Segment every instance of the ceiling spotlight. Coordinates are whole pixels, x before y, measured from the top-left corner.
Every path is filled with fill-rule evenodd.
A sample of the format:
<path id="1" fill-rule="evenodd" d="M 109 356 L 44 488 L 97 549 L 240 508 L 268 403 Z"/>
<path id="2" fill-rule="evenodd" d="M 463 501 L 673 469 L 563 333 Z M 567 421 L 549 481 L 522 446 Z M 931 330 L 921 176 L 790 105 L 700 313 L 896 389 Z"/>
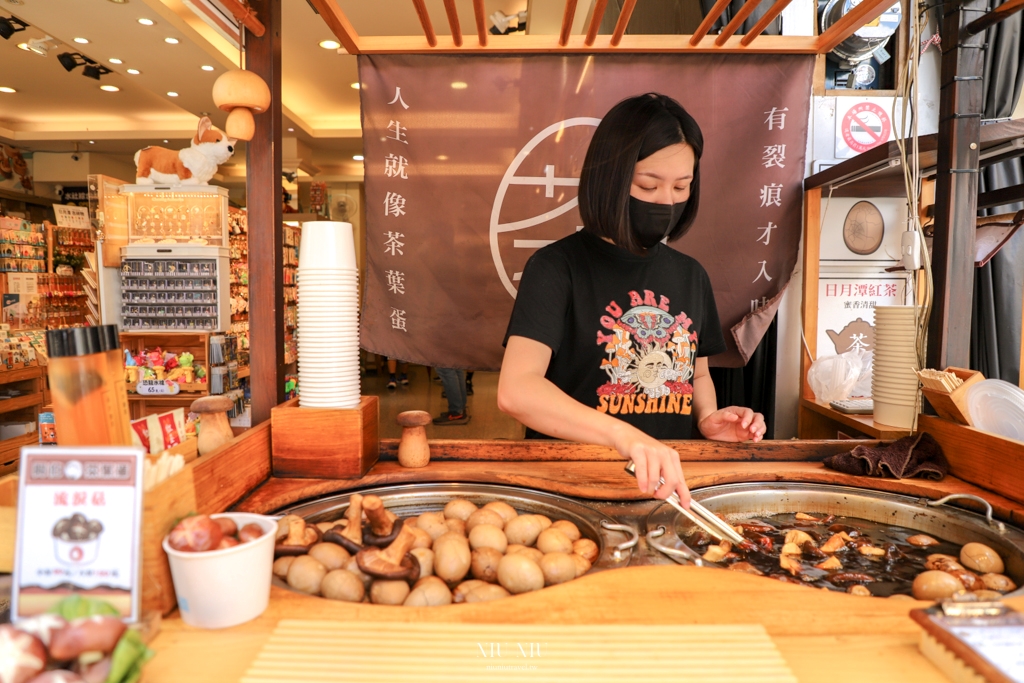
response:
<path id="1" fill-rule="evenodd" d="M 80 44 L 89 44 L 90 41 L 88 39 L 80 37 L 75 37 L 74 39 L 73 37 L 73 42 Z"/>
<path id="2" fill-rule="evenodd" d="M 350 87 L 357 90 L 361 89 L 361 85 L 359 82 L 355 82 L 350 84 Z"/>
<path id="3" fill-rule="evenodd" d="M 119 88 L 117 86 L 109 85 L 100 85 L 100 89 L 106 92 L 119 92 Z"/>
<path id="4" fill-rule="evenodd" d="M 123 63 L 122 59 L 112 58 L 107 61 L 114 64 L 119 65 Z"/>
<path id="5" fill-rule="evenodd" d="M 340 48 L 341 44 L 334 40 L 323 40 L 318 43 L 321 48 L 332 50 L 336 50 Z"/>
<path id="6" fill-rule="evenodd" d="M 351 158 L 356 161 L 362 161 L 364 160 L 364 156 L 362 155 L 355 155 Z"/>
<path id="7" fill-rule="evenodd" d="M 459 81 L 451 83 L 451 89 L 462 90 L 468 88 L 468 84 L 464 82 Z"/>
<path id="8" fill-rule="evenodd" d="M 169 143 L 169 140 L 168 139 L 164 139 L 162 142 L 165 144 Z"/>
<path id="9" fill-rule="evenodd" d="M 0 35 L 6 40 L 10 39 L 13 34 L 17 32 L 23 31 L 30 25 L 12 16 L 8 18 L 0 17 Z"/>
<path id="10" fill-rule="evenodd" d="M 94 63 L 87 63 L 83 69 L 83 75 L 94 80 L 100 80 L 101 76 L 112 72 L 111 70 L 104 66 Z"/>
<path id="11" fill-rule="evenodd" d="M 439 160 L 443 161 L 448 160 L 449 157 L 446 155 L 441 154 L 443 155 L 439 155 L 436 157 L 438 161 Z"/>
<path id="12" fill-rule="evenodd" d="M 170 97 L 178 97 L 178 93 L 173 91 L 170 91 L 166 94 Z"/>
<path id="13" fill-rule="evenodd" d="M 18 92 L 13 88 L 5 86 L 0 86 L 0 93 L 4 93 L 11 94 Z"/>
<path id="14" fill-rule="evenodd" d="M 201 68 L 204 71 L 210 72 L 215 70 L 215 67 L 208 65 L 202 65 Z"/>
<path id="15" fill-rule="evenodd" d="M 165 42 L 172 45 L 179 44 L 180 41 L 176 38 L 171 37 L 167 37 L 166 39 L 165 37 Z"/>
<path id="16" fill-rule="evenodd" d="M 107 0 L 115 4 L 126 4 L 130 1 L 128 0 Z"/>
<path id="17" fill-rule="evenodd" d="M 88 143 L 91 144 L 95 144 L 95 141 L 93 140 L 89 140 Z"/>
<path id="18" fill-rule="evenodd" d="M 83 75 L 92 79 L 99 80 L 101 76 L 112 72 L 110 69 L 79 53 L 74 53 L 66 52 L 58 55 L 57 59 L 66 71 L 70 72 L 79 66 L 84 66 Z"/>
<path id="19" fill-rule="evenodd" d="M 138 23 L 145 26 L 152 26 L 156 23 L 152 20 L 147 18 L 140 18 L 139 20 L 138 18 Z"/>
<path id="20" fill-rule="evenodd" d="M 288 132 L 294 132 L 295 130 L 294 128 L 290 127 L 286 130 L 288 130 Z"/>
<path id="21" fill-rule="evenodd" d="M 127 73 L 133 75 L 139 75 L 141 72 L 137 69 L 129 68 L 131 69 L 127 69 Z"/>
<path id="22" fill-rule="evenodd" d="M 48 54 L 48 50 L 53 46 L 48 42 L 54 39 L 48 35 L 43 38 L 30 39 L 27 43 L 22 43 L 18 45 L 19 48 L 28 51 L 30 51 L 41 56 L 45 56 Z"/>

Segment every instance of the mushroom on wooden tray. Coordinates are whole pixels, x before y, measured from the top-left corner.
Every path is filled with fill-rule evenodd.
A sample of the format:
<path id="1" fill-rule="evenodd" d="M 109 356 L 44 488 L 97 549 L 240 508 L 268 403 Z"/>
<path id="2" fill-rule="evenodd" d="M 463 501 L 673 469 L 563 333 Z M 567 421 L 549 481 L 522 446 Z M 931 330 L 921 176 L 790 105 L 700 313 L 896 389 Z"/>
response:
<path id="1" fill-rule="evenodd" d="M 431 423 L 431 415 L 424 411 L 415 410 L 400 413 L 397 417 L 398 424 L 403 427 L 398 453 L 399 464 L 404 467 L 415 468 L 424 467 L 429 463 L 430 457 L 429 446 L 426 435 L 425 426 Z"/>
<path id="2" fill-rule="evenodd" d="M 303 518 L 296 515 L 287 515 L 279 520 L 275 548 L 275 556 L 298 555 L 304 555 L 317 543 L 321 540 L 321 533 L 316 526 L 307 524 Z"/>
<path id="3" fill-rule="evenodd" d="M 404 524 L 402 529 L 395 540 L 387 548 L 370 547 L 357 552 L 356 559 L 360 569 L 366 574 L 380 579 L 393 580 L 414 580 L 418 577 L 420 570 L 418 562 L 414 556 L 409 553 L 416 538 L 412 532 L 405 529 Z"/>
<path id="4" fill-rule="evenodd" d="M 369 522 L 369 530 L 363 532 L 363 544 L 381 547 L 388 546 L 396 539 L 404 525 L 403 520 L 399 519 L 385 509 L 382 499 L 375 495 L 366 495 L 362 501 L 362 509 Z"/>
<path id="5" fill-rule="evenodd" d="M 221 395 L 212 395 L 193 400 L 189 410 L 200 415 L 200 422 L 197 446 L 200 455 L 205 455 L 219 448 L 232 440 L 234 436 L 227 414 L 234 406 L 234 402 L 228 397 Z"/>

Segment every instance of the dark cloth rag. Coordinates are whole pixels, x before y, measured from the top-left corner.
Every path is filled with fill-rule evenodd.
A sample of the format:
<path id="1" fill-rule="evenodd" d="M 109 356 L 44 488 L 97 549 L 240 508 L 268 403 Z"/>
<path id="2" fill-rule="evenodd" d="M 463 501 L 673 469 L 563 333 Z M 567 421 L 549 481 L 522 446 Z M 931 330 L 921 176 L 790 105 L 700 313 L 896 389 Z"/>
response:
<path id="1" fill-rule="evenodd" d="M 828 468 L 850 475 L 903 479 L 916 477 L 937 480 L 943 479 L 950 469 L 941 447 L 930 434 L 925 432 L 919 435 L 905 437 L 887 445 L 875 447 L 857 446 L 852 451 L 831 456 L 824 460 L 824 465 Z"/>

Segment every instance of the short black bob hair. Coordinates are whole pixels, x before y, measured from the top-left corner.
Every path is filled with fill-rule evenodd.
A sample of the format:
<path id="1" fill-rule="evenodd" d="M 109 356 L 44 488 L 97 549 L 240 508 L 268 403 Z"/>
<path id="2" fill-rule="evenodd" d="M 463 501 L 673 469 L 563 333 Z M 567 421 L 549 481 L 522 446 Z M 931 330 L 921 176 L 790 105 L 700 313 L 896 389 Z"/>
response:
<path id="1" fill-rule="evenodd" d="M 699 206 L 700 182 L 700 160 L 703 150 L 703 136 L 695 119 L 674 99 L 657 93 L 649 93 L 620 101 L 608 112 L 594 133 L 583 164 L 578 194 L 580 213 L 586 230 L 599 236 L 609 238 L 617 245 L 634 253 L 644 253 L 643 249 L 633 236 L 629 216 L 629 200 L 635 163 L 669 146 L 682 143 L 690 146 L 696 156 L 689 198 L 681 218 L 668 234 L 669 241 L 677 239 L 686 233 L 695 220 Z"/>

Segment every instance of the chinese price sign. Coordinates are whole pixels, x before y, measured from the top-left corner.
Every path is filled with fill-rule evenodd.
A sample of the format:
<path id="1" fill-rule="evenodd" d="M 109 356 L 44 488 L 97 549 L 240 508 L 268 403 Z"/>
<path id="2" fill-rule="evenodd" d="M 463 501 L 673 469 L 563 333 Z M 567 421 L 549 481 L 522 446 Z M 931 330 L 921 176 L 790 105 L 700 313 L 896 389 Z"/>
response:
<path id="1" fill-rule="evenodd" d="M 820 276 L 819 284 L 817 357 L 835 355 L 855 349 L 874 352 L 874 310 L 876 306 L 906 305 L 908 290 L 906 276 L 894 275 L 879 276 Z"/>
<path id="2" fill-rule="evenodd" d="M 80 593 L 109 602 L 128 620 L 138 620 L 141 583 L 139 576 L 143 458 L 142 449 L 119 447 L 91 448 L 36 447 L 22 449 L 19 490 L 12 614 L 15 619 L 42 613 L 71 593 Z"/>

